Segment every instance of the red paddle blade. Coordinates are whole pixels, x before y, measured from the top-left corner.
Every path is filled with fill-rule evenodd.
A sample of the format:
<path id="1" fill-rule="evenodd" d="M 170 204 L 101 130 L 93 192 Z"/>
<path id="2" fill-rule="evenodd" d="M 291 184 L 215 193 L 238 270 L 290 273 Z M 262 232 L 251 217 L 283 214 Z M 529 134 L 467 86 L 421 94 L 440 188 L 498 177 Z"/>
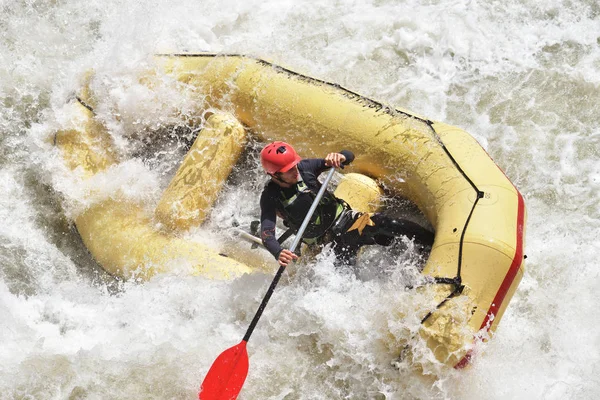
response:
<path id="1" fill-rule="evenodd" d="M 246 346 L 247 342 L 242 340 L 239 344 L 226 350 L 219 355 L 209 370 L 200 388 L 199 397 L 200 400 L 235 400 L 241 389 L 247 376 L 249 364 Z"/>

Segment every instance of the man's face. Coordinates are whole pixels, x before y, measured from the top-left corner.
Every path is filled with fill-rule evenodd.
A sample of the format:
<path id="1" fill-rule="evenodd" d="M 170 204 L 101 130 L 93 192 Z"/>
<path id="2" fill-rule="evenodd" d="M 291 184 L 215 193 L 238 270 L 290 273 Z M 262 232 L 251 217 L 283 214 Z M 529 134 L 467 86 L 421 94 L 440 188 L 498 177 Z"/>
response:
<path id="1" fill-rule="evenodd" d="M 283 187 L 290 187 L 294 185 L 298 182 L 299 178 L 299 172 L 297 166 L 295 166 L 289 170 L 285 172 L 278 172 L 272 175 L 271 175 L 277 184 Z"/>

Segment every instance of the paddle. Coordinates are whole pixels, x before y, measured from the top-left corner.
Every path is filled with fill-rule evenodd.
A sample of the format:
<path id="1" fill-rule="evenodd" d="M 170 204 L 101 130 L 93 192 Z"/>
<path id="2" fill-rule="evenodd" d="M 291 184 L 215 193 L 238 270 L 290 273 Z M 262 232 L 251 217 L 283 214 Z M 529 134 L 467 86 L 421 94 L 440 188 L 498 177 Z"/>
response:
<path id="1" fill-rule="evenodd" d="M 249 365 L 246 345 L 266 306 L 285 269 L 285 266 L 280 266 L 249 327 L 240 343 L 226 350 L 219 355 L 209 370 L 200 388 L 199 397 L 200 400 L 232 400 L 236 399 L 243 385 L 247 375 Z M 289 250 L 293 253 L 299 244 L 306 228 L 333 175 L 335 168 L 331 168 L 312 204 Z"/>

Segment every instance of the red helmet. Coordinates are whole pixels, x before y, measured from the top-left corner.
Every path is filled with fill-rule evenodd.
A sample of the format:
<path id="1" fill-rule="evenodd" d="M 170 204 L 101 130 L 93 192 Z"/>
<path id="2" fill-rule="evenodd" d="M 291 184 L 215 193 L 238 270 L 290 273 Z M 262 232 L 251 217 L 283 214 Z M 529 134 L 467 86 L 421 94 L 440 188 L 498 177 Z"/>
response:
<path id="1" fill-rule="evenodd" d="M 261 163 L 265 171 L 270 174 L 274 174 L 278 172 L 286 172 L 298 164 L 301 159 L 292 146 L 284 142 L 276 141 L 264 147 L 261 152 Z"/>

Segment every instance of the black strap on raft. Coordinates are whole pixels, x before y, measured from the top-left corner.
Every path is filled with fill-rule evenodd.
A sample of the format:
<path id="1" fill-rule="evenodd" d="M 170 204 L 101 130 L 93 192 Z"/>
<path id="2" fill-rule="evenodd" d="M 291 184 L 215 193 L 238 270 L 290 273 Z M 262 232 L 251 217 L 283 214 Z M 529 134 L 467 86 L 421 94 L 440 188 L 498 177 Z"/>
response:
<path id="1" fill-rule="evenodd" d="M 259 236 L 260 221 L 259 220 L 255 220 L 251 222 L 250 226 L 250 230 L 251 234 L 255 236 Z M 289 228 L 276 240 L 281 244 L 286 240 L 293 234 L 297 231 L 292 228 Z M 258 244 L 254 243 L 253 242 L 252 247 L 253 249 L 258 247 Z"/>
<path id="2" fill-rule="evenodd" d="M 457 169 L 475 190 L 477 195 L 462 230 L 459 245 L 458 263 L 456 276 L 454 278 L 440 277 L 435 277 L 433 281 L 437 284 L 447 284 L 455 286 L 451 293 L 436 306 L 435 310 L 430 311 L 420 322 L 423 323 L 438 309 L 441 307 L 450 299 L 461 294 L 464 290 L 464 286 L 462 283 L 461 272 L 463 256 L 464 239 L 468 225 L 479 199 L 484 198 L 484 192 L 478 189 L 474 182 L 468 177 L 464 171 L 456 161 L 443 142 L 433 127 L 433 122 L 427 120 L 426 122 L 436 139 L 453 163 Z"/>
<path id="3" fill-rule="evenodd" d="M 281 244 L 286 240 L 293 234 L 296 233 L 297 230 L 296 230 L 292 228 L 289 228 L 276 240 Z"/>
<path id="4" fill-rule="evenodd" d="M 446 303 L 450 299 L 456 296 L 461 294 L 464 288 L 464 285 L 462 285 L 462 280 L 460 276 L 454 277 L 456 278 L 451 278 L 435 277 L 435 284 L 449 284 L 454 285 L 454 290 L 443 300 L 437 305 L 435 310 L 428 313 L 420 322 L 423 323 L 432 315 L 434 311 L 438 309 Z"/>

